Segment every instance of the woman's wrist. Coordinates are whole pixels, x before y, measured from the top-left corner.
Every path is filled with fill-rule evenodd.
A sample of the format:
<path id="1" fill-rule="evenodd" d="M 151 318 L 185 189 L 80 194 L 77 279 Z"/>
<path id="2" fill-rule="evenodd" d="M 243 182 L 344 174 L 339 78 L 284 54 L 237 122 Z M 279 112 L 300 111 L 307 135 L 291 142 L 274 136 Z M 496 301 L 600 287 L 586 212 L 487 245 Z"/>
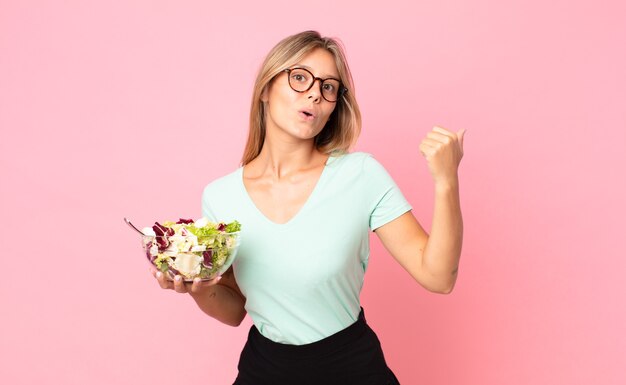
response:
<path id="1" fill-rule="evenodd" d="M 458 191 L 459 187 L 459 181 L 456 175 L 453 177 L 443 178 L 435 180 L 435 191 L 438 193 L 447 193 L 455 191 Z"/>

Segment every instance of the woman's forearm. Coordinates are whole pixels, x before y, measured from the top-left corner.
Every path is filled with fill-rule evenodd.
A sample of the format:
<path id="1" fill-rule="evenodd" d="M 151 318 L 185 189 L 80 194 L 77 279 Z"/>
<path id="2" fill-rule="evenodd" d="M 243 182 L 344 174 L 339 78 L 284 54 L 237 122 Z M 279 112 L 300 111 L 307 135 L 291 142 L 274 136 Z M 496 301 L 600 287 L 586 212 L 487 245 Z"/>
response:
<path id="1" fill-rule="evenodd" d="M 245 316 L 246 312 L 244 308 L 245 301 L 243 297 L 233 289 L 225 285 L 217 284 L 207 288 L 197 293 L 190 292 L 191 296 L 202 311 L 208 315 L 230 326 L 238 326 L 242 321 Z"/>
<path id="2" fill-rule="evenodd" d="M 463 224 L 460 205 L 458 178 L 450 181 L 435 183 L 435 203 L 430 235 L 424 251 L 422 262 L 422 267 L 437 283 L 437 291 L 444 293 L 451 292 L 456 281 L 463 238 Z"/>

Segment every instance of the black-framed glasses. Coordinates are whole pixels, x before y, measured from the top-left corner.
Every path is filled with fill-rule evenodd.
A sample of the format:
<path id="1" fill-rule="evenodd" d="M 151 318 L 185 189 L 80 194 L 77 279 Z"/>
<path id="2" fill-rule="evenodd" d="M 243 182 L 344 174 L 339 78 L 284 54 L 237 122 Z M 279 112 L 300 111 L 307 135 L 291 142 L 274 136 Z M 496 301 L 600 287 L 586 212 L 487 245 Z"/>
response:
<path id="1" fill-rule="evenodd" d="M 326 101 L 334 103 L 348 90 L 342 86 L 340 80 L 333 78 L 329 78 L 323 79 L 316 77 L 309 71 L 307 69 L 296 67 L 297 68 L 286 69 L 283 71 L 288 73 L 288 82 L 291 88 L 295 91 L 301 93 L 305 92 L 311 89 L 317 79 L 320 83 L 320 91 L 322 96 Z"/>

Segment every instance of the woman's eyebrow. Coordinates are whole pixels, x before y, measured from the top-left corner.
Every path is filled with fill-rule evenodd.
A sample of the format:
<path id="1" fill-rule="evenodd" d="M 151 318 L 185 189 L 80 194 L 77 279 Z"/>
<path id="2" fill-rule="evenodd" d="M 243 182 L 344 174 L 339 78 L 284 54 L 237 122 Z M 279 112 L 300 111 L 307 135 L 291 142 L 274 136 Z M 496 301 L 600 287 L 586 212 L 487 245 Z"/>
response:
<path id="1" fill-rule="evenodd" d="M 297 63 L 290 68 L 303 68 L 308 70 L 313 73 L 315 73 L 314 72 L 313 68 L 309 67 L 309 66 Z M 322 74 L 322 76 L 318 76 L 323 79 L 331 78 L 336 79 L 340 79 L 338 75 Z"/>

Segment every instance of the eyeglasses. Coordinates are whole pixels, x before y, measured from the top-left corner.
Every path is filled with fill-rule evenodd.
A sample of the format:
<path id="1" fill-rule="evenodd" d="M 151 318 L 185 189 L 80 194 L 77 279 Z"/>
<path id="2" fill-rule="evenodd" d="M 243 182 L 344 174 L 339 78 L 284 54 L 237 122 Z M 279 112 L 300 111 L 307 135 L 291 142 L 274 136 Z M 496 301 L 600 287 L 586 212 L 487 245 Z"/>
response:
<path id="1" fill-rule="evenodd" d="M 311 89 L 315 83 L 316 79 L 320 81 L 320 91 L 322 96 L 326 101 L 334 103 L 348 90 L 340 84 L 342 83 L 338 79 L 332 78 L 323 79 L 316 77 L 309 71 L 303 68 L 292 68 L 283 70 L 288 73 L 288 82 L 291 88 L 295 91 L 301 93 L 305 92 Z"/>

